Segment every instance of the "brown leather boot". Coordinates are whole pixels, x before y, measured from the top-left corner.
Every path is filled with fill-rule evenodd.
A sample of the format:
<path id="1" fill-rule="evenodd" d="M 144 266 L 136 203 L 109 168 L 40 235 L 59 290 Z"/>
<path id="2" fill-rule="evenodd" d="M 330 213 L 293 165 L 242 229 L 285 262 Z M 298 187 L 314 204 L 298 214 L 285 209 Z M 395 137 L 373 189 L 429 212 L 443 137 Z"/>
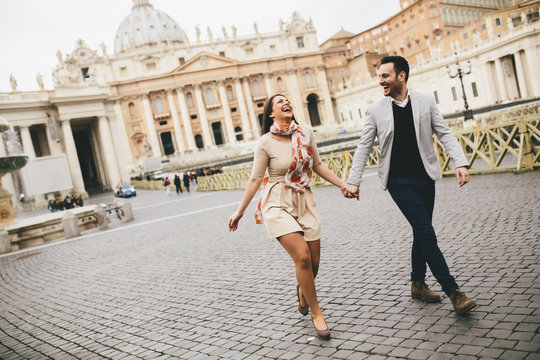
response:
<path id="1" fill-rule="evenodd" d="M 427 303 L 441 302 L 441 296 L 436 293 L 430 290 L 424 281 L 412 281 L 411 288 L 411 297 L 414 299 L 420 299 Z"/>
<path id="2" fill-rule="evenodd" d="M 458 315 L 462 315 L 473 309 L 477 306 L 476 302 L 472 299 L 468 298 L 461 290 L 457 289 L 450 293 L 449 298 L 451 300 L 452 304 Z"/>

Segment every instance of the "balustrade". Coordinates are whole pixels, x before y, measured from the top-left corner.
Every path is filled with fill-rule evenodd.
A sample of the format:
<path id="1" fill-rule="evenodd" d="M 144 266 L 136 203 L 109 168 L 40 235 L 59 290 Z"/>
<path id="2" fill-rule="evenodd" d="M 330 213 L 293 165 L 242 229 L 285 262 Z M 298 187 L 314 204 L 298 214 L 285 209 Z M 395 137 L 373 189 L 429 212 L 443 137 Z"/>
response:
<path id="1" fill-rule="evenodd" d="M 470 173 L 479 173 L 514 170 L 518 173 L 540 168 L 540 117 L 536 109 L 526 107 L 520 110 L 508 112 L 488 119 L 487 125 L 480 128 L 456 131 L 455 134 L 471 166 Z M 225 169 L 224 173 L 198 178 L 198 191 L 209 191 L 243 189 L 248 181 L 251 171 L 251 162 L 250 164 Z M 346 151 L 321 156 L 322 161 L 341 179 L 346 180 L 350 171 L 353 153 Z M 454 171 L 448 154 L 438 139 L 434 136 L 434 145 L 443 175 L 453 175 Z M 379 147 L 375 146 L 368 159 L 366 168 L 377 167 L 379 162 Z M 317 175 L 313 174 L 313 186 L 323 185 L 327 183 Z M 514 117 L 519 117 L 518 121 Z M 511 120 L 513 116 L 515 120 Z"/>

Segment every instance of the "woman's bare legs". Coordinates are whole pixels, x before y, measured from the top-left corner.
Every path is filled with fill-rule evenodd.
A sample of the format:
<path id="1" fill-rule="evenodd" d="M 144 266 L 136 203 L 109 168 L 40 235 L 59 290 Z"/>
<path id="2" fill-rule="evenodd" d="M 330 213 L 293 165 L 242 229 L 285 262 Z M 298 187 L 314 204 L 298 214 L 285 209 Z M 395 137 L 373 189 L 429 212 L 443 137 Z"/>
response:
<path id="1" fill-rule="evenodd" d="M 295 264 L 297 281 L 301 288 L 303 295 L 309 306 L 315 327 L 322 330 L 326 329 L 327 327 L 324 317 L 318 303 L 314 279 L 314 271 L 310 248 L 308 244 L 300 233 L 289 233 L 278 238 L 279 241 L 292 258 Z M 316 269 L 318 272 L 319 254 L 315 251 L 314 257 L 317 261 L 317 265 Z M 318 253 L 320 253 L 320 241 L 319 246 L 313 245 L 314 251 L 318 249 Z"/>
<path id="2" fill-rule="evenodd" d="M 315 240 L 317 241 L 308 241 L 307 244 L 310 252 L 312 269 L 314 279 L 315 279 L 318 273 L 319 266 L 320 260 L 320 240 Z M 300 306 L 305 306 L 307 302 L 304 296 L 301 287 L 299 291 L 300 297 Z"/>

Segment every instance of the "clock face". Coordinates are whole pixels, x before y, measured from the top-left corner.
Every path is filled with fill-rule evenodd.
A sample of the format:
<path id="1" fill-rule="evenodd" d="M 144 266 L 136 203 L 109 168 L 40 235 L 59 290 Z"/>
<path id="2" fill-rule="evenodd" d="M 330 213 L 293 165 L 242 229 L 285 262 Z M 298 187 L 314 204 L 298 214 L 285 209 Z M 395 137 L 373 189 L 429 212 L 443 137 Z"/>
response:
<path id="1" fill-rule="evenodd" d="M 81 50 L 78 52 L 78 56 L 83 57 L 87 56 L 86 55 L 86 54 L 85 50 Z"/>

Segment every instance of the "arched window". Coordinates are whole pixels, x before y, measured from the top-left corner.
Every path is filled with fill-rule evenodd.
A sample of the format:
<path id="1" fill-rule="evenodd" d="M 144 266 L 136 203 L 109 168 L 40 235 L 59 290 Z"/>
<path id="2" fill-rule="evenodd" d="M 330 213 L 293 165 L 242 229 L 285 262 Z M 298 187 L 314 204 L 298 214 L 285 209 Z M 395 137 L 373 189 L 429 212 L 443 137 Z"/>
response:
<path id="1" fill-rule="evenodd" d="M 311 74 L 308 72 L 307 71 L 304 75 L 305 84 L 307 88 L 309 88 L 313 87 L 313 82 Z"/>
<path id="2" fill-rule="evenodd" d="M 159 96 L 154 99 L 154 104 L 156 113 L 164 113 L 165 111 L 163 100 Z"/>
<path id="3" fill-rule="evenodd" d="M 261 94 L 261 90 L 259 82 L 256 80 L 255 79 L 252 83 L 253 92 L 254 96 L 260 96 Z"/>
<path id="4" fill-rule="evenodd" d="M 206 99 L 209 105 L 215 103 L 215 99 L 213 91 L 211 88 L 206 88 L 205 91 Z"/>
<path id="5" fill-rule="evenodd" d="M 230 101 L 234 100 L 234 94 L 231 86 L 230 85 L 226 87 L 227 100 L 228 99 Z"/>
<path id="6" fill-rule="evenodd" d="M 186 96 L 186 100 L 188 108 L 193 108 L 194 106 L 193 97 L 191 93 L 187 93 Z"/>
<path id="7" fill-rule="evenodd" d="M 129 114 L 132 119 L 136 118 L 136 109 L 134 103 L 130 102 L 128 105 Z"/>

